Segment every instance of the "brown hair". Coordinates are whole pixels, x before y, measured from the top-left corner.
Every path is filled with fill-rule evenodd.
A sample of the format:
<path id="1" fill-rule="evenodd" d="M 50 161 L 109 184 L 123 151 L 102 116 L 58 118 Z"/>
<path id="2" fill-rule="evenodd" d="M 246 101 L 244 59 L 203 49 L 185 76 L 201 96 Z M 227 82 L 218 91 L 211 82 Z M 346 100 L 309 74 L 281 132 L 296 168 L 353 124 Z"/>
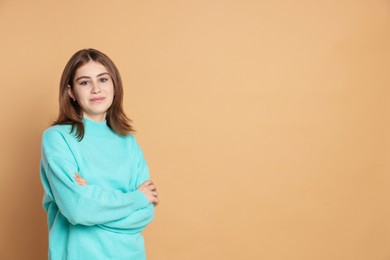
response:
<path id="1" fill-rule="evenodd" d="M 81 108 L 77 102 L 72 100 L 68 93 L 68 84 L 72 89 L 74 77 L 78 68 L 91 61 L 97 62 L 105 66 L 112 79 L 114 87 L 114 98 L 112 104 L 108 110 L 106 115 L 107 125 L 116 133 L 123 136 L 128 135 L 135 132 L 135 131 L 131 124 L 132 121 L 125 115 L 122 105 L 123 101 L 123 90 L 121 77 L 117 68 L 111 59 L 103 53 L 94 49 L 84 49 L 75 53 L 70 59 L 66 65 L 62 74 L 60 82 L 59 102 L 60 108 L 59 115 L 56 121 L 54 121 L 52 125 L 57 125 L 72 124 L 71 133 L 76 129 L 76 135 L 79 141 L 83 139 L 85 131 L 84 125 L 82 119 L 82 113 Z"/>

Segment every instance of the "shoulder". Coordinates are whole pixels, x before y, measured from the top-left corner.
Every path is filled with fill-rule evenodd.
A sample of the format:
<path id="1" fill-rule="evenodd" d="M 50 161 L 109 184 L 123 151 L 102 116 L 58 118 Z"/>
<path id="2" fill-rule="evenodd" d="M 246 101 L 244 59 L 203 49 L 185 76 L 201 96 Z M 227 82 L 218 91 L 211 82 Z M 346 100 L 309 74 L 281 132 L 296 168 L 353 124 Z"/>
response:
<path id="1" fill-rule="evenodd" d="M 139 146 L 135 137 L 133 134 L 129 134 L 124 136 L 119 136 L 121 135 L 116 134 L 117 138 L 120 138 L 125 144 L 128 149 L 133 150 L 133 151 L 138 149 Z"/>
<path id="2" fill-rule="evenodd" d="M 136 143 L 136 139 L 134 135 L 135 134 L 128 134 L 130 135 L 126 135 L 125 138 L 129 141 L 127 142 L 135 143 L 136 145 L 137 141 Z"/>
<path id="3" fill-rule="evenodd" d="M 133 135 L 135 134 L 130 134 L 127 136 L 125 137 L 129 140 L 128 141 L 130 144 L 138 149 L 140 148 L 140 147 L 135 136 Z"/>
<path id="4" fill-rule="evenodd" d="M 130 143 L 136 143 L 136 140 L 134 134 L 130 133 L 131 134 L 122 135 L 118 133 L 116 133 L 113 129 L 112 132 L 111 138 L 118 138 L 125 142 Z"/>
<path id="5" fill-rule="evenodd" d="M 133 152 L 138 156 L 143 153 L 140 146 L 137 140 L 137 139 L 134 134 L 130 134 L 128 135 L 119 137 L 122 138 L 124 140 L 125 140 L 127 148 L 131 150 Z"/>
<path id="6" fill-rule="evenodd" d="M 73 133 L 70 134 L 71 125 L 55 125 L 50 127 L 49 127 L 43 131 L 42 138 L 42 154 L 44 157 L 51 158 L 55 157 L 65 159 L 73 159 L 72 150 L 77 142 L 76 138 Z"/>
<path id="7" fill-rule="evenodd" d="M 131 142 L 131 146 L 133 150 L 134 152 L 135 150 L 135 155 L 138 157 L 142 157 L 142 159 L 144 155 L 141 147 L 137 140 L 133 134 L 132 133 L 130 138 Z"/>
<path id="8" fill-rule="evenodd" d="M 47 128 L 43 131 L 43 136 L 45 137 L 49 137 L 61 134 L 69 134 L 71 129 L 71 125 L 54 125 Z"/>
<path id="9" fill-rule="evenodd" d="M 71 129 L 71 125 L 56 125 L 46 128 L 43 132 L 42 137 L 42 141 L 43 143 L 52 142 L 62 142 L 68 139 L 69 138 L 75 138 L 74 133 L 70 134 Z"/>

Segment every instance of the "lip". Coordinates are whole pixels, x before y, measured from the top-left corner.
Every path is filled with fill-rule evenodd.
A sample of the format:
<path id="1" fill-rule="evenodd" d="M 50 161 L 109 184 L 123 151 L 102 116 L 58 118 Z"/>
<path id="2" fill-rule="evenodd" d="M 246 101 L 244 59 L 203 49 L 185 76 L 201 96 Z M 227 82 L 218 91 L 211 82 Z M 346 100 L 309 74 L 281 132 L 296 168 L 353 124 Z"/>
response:
<path id="1" fill-rule="evenodd" d="M 91 102 L 99 102 L 104 100 L 106 98 L 104 97 L 98 97 L 90 99 Z"/>

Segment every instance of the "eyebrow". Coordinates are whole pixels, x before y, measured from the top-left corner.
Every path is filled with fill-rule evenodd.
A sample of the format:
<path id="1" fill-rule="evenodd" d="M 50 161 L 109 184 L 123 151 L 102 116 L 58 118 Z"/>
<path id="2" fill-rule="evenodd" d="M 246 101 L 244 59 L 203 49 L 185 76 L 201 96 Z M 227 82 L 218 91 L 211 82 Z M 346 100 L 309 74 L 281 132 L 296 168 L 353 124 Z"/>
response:
<path id="1" fill-rule="evenodd" d="M 81 76 L 77 78 L 76 81 L 77 81 L 84 78 L 88 79 L 92 78 L 88 76 Z M 103 72 L 105 73 L 101 73 L 96 76 L 97 77 L 99 77 L 106 74 L 109 75 L 109 73 L 107 72 Z"/>

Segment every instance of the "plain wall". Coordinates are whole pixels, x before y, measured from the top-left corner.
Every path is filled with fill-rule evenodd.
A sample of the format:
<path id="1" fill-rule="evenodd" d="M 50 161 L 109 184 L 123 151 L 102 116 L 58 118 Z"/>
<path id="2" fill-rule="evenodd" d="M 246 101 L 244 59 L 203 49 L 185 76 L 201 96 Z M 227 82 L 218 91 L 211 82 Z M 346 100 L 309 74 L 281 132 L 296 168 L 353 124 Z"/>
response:
<path id="1" fill-rule="evenodd" d="M 79 49 L 91 47 L 103 51 L 113 59 L 122 74 L 125 88 L 125 110 L 138 131 L 136 136 L 142 147 L 159 191 L 161 202 L 156 211 L 155 221 L 144 232 L 149 260 L 245 259 L 278 260 L 390 260 L 390 137 L 390 72 L 390 2 L 386 0 L 298 1 L 212 1 L 90 1 L 21 1 L 1 0 L 0 5 L 0 55 L 1 103 L 0 259 L 45 259 L 47 255 L 47 236 L 46 215 L 41 206 L 43 191 L 39 177 L 40 144 L 42 131 L 56 118 L 58 111 L 58 85 L 61 73 L 70 56 Z"/>

